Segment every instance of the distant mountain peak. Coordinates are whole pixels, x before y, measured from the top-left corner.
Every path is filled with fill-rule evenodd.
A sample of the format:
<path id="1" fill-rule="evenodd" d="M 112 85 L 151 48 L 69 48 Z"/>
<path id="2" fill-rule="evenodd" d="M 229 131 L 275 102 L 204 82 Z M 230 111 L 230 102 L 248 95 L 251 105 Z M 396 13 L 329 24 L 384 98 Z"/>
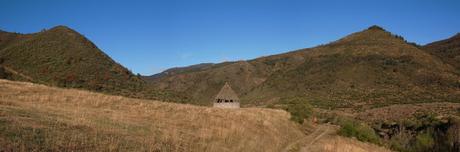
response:
<path id="1" fill-rule="evenodd" d="M 390 43 L 394 42 L 398 43 L 398 41 L 401 42 L 406 43 L 403 37 L 398 35 L 395 35 L 379 26 L 375 25 L 373 25 L 368 28 L 363 30 L 346 36 L 332 43 L 333 44 L 337 44 L 348 45 L 353 43 L 364 44 L 368 44 L 377 42 L 380 43 Z"/>
<path id="2" fill-rule="evenodd" d="M 452 37 L 460 37 L 460 32 L 457 33 L 457 34 Z"/>
<path id="3" fill-rule="evenodd" d="M 56 26 L 48 30 L 45 31 L 49 31 L 60 32 L 69 33 L 73 33 L 80 34 L 71 28 L 63 25 L 59 25 L 57 26 Z"/>
<path id="4" fill-rule="evenodd" d="M 56 26 L 50 29 L 72 29 L 64 25 L 59 25 L 57 26 Z"/>
<path id="5" fill-rule="evenodd" d="M 374 30 L 387 31 L 385 29 L 377 25 L 373 25 L 369 27 L 368 30 Z"/>

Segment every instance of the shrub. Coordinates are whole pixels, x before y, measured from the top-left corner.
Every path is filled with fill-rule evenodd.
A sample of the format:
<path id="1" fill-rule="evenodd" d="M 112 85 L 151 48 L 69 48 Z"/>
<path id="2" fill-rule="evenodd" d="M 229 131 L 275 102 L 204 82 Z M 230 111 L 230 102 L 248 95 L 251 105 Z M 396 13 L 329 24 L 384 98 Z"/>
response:
<path id="1" fill-rule="evenodd" d="M 428 151 L 433 148 L 434 144 L 434 140 L 430 133 L 423 133 L 416 136 L 415 146 L 414 150 L 417 151 Z"/>
<path id="2" fill-rule="evenodd" d="M 285 98 L 281 99 L 281 102 L 286 105 L 286 106 L 285 110 L 289 112 L 291 115 L 291 120 L 292 120 L 301 124 L 303 123 L 305 119 L 307 119 L 311 117 L 313 112 L 313 108 L 305 99 L 297 97 L 293 97 L 295 98 Z"/>
<path id="3" fill-rule="evenodd" d="M 379 137 L 378 137 L 373 129 L 364 123 L 361 123 L 357 121 L 351 120 L 343 120 L 339 122 L 339 125 L 342 126 L 340 130 L 339 129 L 338 134 L 347 137 L 354 137 L 359 140 L 361 141 L 374 143 L 379 144 Z"/>
<path id="4" fill-rule="evenodd" d="M 390 148 L 393 150 L 402 152 L 409 151 L 406 146 L 406 144 L 407 146 L 409 142 L 411 138 L 412 137 L 408 137 L 402 134 L 395 136 L 390 139 L 389 144 Z"/>

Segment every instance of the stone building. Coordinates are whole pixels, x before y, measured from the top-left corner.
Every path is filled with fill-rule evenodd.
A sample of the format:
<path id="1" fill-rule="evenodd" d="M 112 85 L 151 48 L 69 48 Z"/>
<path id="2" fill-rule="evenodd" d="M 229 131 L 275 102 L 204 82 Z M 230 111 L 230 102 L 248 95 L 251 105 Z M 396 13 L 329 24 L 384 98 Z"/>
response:
<path id="1" fill-rule="evenodd" d="M 237 95 L 232 89 L 228 83 L 225 83 L 225 84 L 220 91 L 216 96 L 214 99 L 213 103 L 213 107 L 228 108 L 240 108 L 240 104 L 239 101 L 240 101 Z"/>

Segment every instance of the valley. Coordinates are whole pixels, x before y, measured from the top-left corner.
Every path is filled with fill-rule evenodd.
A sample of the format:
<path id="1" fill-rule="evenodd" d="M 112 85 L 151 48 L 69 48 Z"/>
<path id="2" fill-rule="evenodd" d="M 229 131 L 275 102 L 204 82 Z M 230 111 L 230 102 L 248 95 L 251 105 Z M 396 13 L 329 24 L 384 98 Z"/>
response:
<path id="1" fill-rule="evenodd" d="M 0 144 L 3 151 L 391 151 L 457 151 L 460 146 L 460 74 L 457 61 L 459 57 L 460 40 L 458 35 L 422 46 L 409 42 L 400 36 L 375 25 L 326 44 L 248 60 L 198 64 L 187 67 L 172 68 L 151 76 L 136 75 L 112 59 L 82 34 L 66 26 L 59 26 L 36 33 L 24 34 L 0 31 Z M 223 93 L 222 97 L 233 98 L 217 101 L 238 102 L 232 109 L 211 107 L 217 94 L 225 83 L 231 95 Z"/>

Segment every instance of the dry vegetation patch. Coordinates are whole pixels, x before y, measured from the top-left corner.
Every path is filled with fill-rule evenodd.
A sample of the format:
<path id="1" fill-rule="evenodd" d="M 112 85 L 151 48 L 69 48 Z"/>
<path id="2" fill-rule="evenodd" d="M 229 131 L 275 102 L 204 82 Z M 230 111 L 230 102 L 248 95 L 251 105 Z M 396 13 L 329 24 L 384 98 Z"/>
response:
<path id="1" fill-rule="evenodd" d="M 134 99 L 117 96 L 112 96 L 79 90 L 54 88 L 33 84 L 0 80 L 0 146 L 5 150 L 25 151 L 46 150 L 58 151 L 63 150 L 104 151 L 109 150 L 134 151 L 278 151 L 293 141 L 303 136 L 297 125 L 289 119 L 289 115 L 286 111 L 254 108 L 230 110 L 160 102 L 156 101 Z"/>
<path id="2" fill-rule="evenodd" d="M 431 103 L 409 104 L 400 104 L 383 107 L 371 109 L 358 113 L 357 114 L 357 118 L 363 120 L 375 122 L 386 120 L 384 121 L 397 121 L 406 119 L 414 117 L 414 115 L 418 114 L 431 113 L 439 115 L 440 117 L 445 116 L 454 115 L 456 114 L 456 110 L 460 108 L 460 103 L 437 102 L 439 103 Z"/>

